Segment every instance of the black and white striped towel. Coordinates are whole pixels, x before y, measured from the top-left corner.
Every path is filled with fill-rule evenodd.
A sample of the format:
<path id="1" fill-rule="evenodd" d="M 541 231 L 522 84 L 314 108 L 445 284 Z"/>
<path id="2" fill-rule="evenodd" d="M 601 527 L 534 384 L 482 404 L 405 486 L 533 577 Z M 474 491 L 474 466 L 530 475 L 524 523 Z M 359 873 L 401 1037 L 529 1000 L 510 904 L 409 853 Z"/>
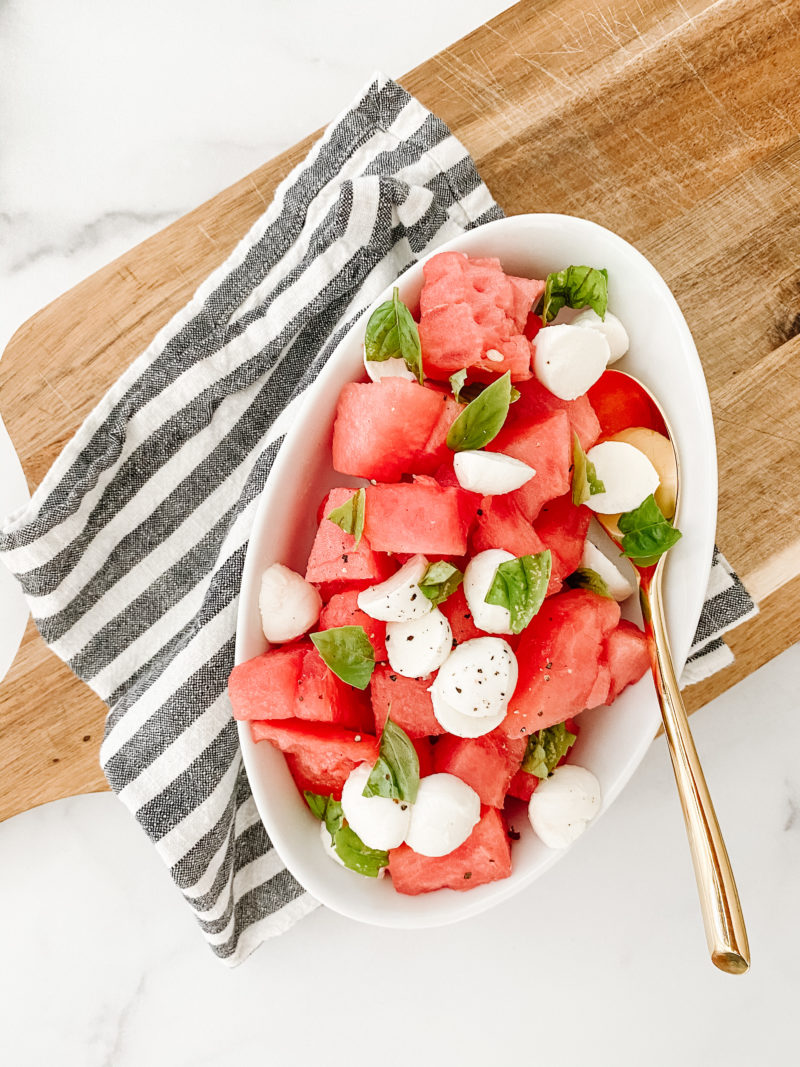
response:
<path id="1" fill-rule="evenodd" d="M 6 519 L 0 535 L 1 558 L 19 578 L 45 641 L 110 705 L 101 760 L 111 786 L 149 835 L 193 910 L 215 954 L 236 963 L 265 938 L 282 932 L 316 905 L 283 868 L 259 820 L 243 768 L 225 686 L 232 663 L 239 582 L 256 502 L 303 391 L 313 381 L 349 325 L 397 274 L 433 247 L 468 228 L 502 216 L 465 150 L 444 125 L 395 83 L 379 77 L 330 127 L 306 159 L 281 185 L 272 204 L 223 265 L 202 285 L 189 305 L 174 317 L 89 416 L 22 512 Z M 718 582 L 714 616 L 703 617 L 705 646 L 752 605 L 734 575 L 726 588 Z"/>

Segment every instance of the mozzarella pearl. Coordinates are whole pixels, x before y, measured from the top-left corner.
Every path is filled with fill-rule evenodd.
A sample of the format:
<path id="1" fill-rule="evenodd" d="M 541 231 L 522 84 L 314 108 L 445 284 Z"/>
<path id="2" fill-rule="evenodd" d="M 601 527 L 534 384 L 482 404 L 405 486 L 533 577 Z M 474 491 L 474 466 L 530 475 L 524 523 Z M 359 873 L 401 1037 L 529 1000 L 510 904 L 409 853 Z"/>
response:
<path id="1" fill-rule="evenodd" d="M 431 688 L 431 694 L 461 714 L 478 718 L 495 716 L 506 709 L 517 683 L 518 669 L 516 657 L 508 644 L 499 637 L 481 637 L 464 642 L 456 647 L 441 667 Z"/>
<path id="2" fill-rule="evenodd" d="M 397 847 L 403 842 L 409 829 L 412 805 L 383 797 L 364 797 L 363 792 L 372 768 L 369 763 L 362 763 L 349 774 L 342 791 L 342 811 L 351 828 L 369 848 L 385 850 Z"/>
<path id="3" fill-rule="evenodd" d="M 659 475 L 652 463 L 638 448 L 624 442 L 609 440 L 593 447 L 587 454 L 587 458 L 594 465 L 597 476 L 605 486 L 604 492 L 590 496 L 585 504 L 593 511 L 604 514 L 627 512 L 636 508 L 659 487 Z"/>
<path id="4" fill-rule="evenodd" d="M 511 622 L 509 610 L 499 605 L 485 603 L 485 598 L 493 582 L 498 565 L 516 558 L 510 553 L 501 549 L 489 549 L 475 555 L 466 567 L 463 582 L 465 596 L 476 627 L 489 633 L 504 634 L 511 634 Z"/>
<path id="5" fill-rule="evenodd" d="M 332 839 L 324 821 L 321 821 L 319 825 L 320 831 L 320 839 L 322 844 L 323 850 L 328 857 L 342 867 L 346 866 L 334 847 Z"/>
<path id="6" fill-rule="evenodd" d="M 580 567 L 593 570 L 605 583 L 613 599 L 619 602 L 623 601 L 633 594 L 634 586 L 613 562 L 605 556 L 603 552 L 587 539 L 584 544 Z"/>
<path id="7" fill-rule="evenodd" d="M 641 427 L 632 427 L 623 430 L 614 435 L 610 440 L 621 441 L 634 446 L 647 456 L 658 473 L 660 484 L 655 493 L 656 502 L 666 518 L 673 518 L 676 509 L 678 485 L 677 463 L 674 448 L 669 438 L 649 428 Z"/>
<path id="8" fill-rule="evenodd" d="M 529 804 L 529 817 L 533 830 L 546 846 L 553 849 L 566 847 L 579 837 L 601 808 L 601 790 L 598 780 L 589 770 L 576 765 L 566 764 L 556 768 L 551 776 L 541 782 L 532 795 Z"/>
<path id="9" fill-rule="evenodd" d="M 259 606 L 263 632 L 269 643 L 280 643 L 294 640 L 308 631 L 318 620 L 322 605 L 319 591 L 299 574 L 281 564 L 276 563 L 267 568 L 262 575 L 259 598 Z"/>
<path id="10" fill-rule="evenodd" d="M 438 608 L 435 608 L 422 618 L 403 622 L 388 622 L 386 629 L 386 645 L 390 667 L 398 674 L 411 678 L 422 678 L 438 669 L 450 654 L 452 646 L 452 631 L 448 620 Z"/>
<path id="11" fill-rule="evenodd" d="M 412 381 L 417 380 L 415 375 L 408 368 L 403 358 L 395 357 L 380 361 L 368 360 L 365 347 L 363 353 L 363 361 L 367 374 L 372 381 L 377 381 L 387 377 L 396 377 Z"/>
<path id="12" fill-rule="evenodd" d="M 467 450 L 455 453 L 454 468 L 457 479 L 462 488 L 483 495 L 499 495 L 514 491 L 522 486 L 536 474 L 535 469 L 522 461 L 503 454 L 473 450 Z"/>
<path id="13" fill-rule="evenodd" d="M 599 379 L 606 367 L 610 356 L 610 346 L 604 335 L 598 331 L 584 329 L 570 324 L 561 324 L 547 327 L 540 330 L 534 341 L 533 369 L 536 377 L 548 390 L 561 399 L 572 400 L 582 395 Z"/>
<path id="14" fill-rule="evenodd" d="M 417 798 L 413 808 L 406 842 L 413 851 L 425 856 L 434 857 L 447 855 L 465 842 L 480 819 L 480 799 L 473 789 L 456 776 L 445 773 L 438 773 L 421 778 Z"/>
<path id="15" fill-rule="evenodd" d="M 502 707 L 495 715 L 478 717 L 471 715 L 466 715 L 450 706 L 431 688 L 431 693 L 434 717 L 447 732 L 455 736 L 465 738 L 474 738 L 482 736 L 497 728 L 506 717 L 507 707 Z"/>
<path id="16" fill-rule="evenodd" d="M 382 583 L 370 587 L 360 592 L 357 598 L 358 607 L 372 618 L 384 621 L 407 621 L 425 616 L 432 610 L 432 603 L 419 588 L 419 584 L 428 566 L 428 561 L 424 555 L 416 555 L 409 560 L 393 575 Z"/>
<path id="17" fill-rule="evenodd" d="M 572 324 L 577 327 L 593 329 L 603 334 L 608 342 L 610 351 L 609 363 L 615 362 L 627 353 L 629 346 L 629 340 L 627 332 L 621 321 L 614 315 L 607 311 L 603 320 L 593 309 L 589 308 L 584 310 L 574 319 Z"/>

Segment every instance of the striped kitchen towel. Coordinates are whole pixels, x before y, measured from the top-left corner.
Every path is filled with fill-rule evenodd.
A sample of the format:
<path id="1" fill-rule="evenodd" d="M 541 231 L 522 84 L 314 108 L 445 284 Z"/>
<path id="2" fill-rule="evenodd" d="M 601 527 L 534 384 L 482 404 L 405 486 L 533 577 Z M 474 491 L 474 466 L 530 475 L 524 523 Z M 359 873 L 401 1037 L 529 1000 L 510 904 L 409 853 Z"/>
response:
<path id="1" fill-rule="evenodd" d="M 501 215 L 466 151 L 443 124 L 394 82 L 378 77 L 329 128 L 307 157 L 280 186 L 271 205 L 224 264 L 199 289 L 91 413 L 24 509 L 5 521 L 0 536 L 2 558 L 22 584 L 38 627 L 49 646 L 110 705 L 100 761 L 113 789 L 146 831 L 193 910 L 215 954 L 236 963 L 264 939 L 281 932 L 316 905 L 285 870 L 259 819 L 243 767 L 225 684 L 233 661 L 239 583 L 255 506 L 300 398 L 354 320 L 396 275 L 440 242 Z M 708 642 L 742 612 L 744 594 L 734 576 L 726 590 L 720 587 L 702 639 Z"/>

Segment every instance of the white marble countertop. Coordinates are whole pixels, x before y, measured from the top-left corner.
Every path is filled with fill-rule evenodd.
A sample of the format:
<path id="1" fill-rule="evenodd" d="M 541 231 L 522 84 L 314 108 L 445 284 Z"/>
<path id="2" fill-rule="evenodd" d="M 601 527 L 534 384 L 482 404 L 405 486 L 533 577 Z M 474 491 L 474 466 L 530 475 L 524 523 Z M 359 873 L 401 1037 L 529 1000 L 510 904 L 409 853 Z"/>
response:
<path id="1" fill-rule="evenodd" d="M 342 1064 L 373 1057 L 383 1065 L 533 1063 L 560 1065 L 784 1064 L 795 1060 L 800 924 L 795 913 L 800 874 L 800 721 L 797 691 L 800 647 L 795 647 L 698 714 L 692 721 L 739 882 L 753 950 L 753 971 L 743 979 L 722 975 L 708 962 L 683 826 L 663 738 L 655 743 L 626 791 L 598 826 L 544 880 L 492 912 L 457 926 L 419 933 L 372 929 L 319 910 L 232 972 L 214 960 L 155 853 L 125 811 L 109 794 L 54 803 L 0 824 L 0 902 L 5 923 L 0 995 L 1 1061 L 12 1066 L 225 1067 L 230 1064 Z M 401 19 L 383 5 L 315 0 L 139 2 L 88 0 L 73 4 L 7 0 L 0 8 L 0 133 L 0 351 L 25 317 L 89 273 L 317 127 L 350 99 L 376 67 L 397 76 L 502 9 L 500 0 L 465 0 L 457 5 L 405 0 Z M 8 492 L 13 469 L 0 455 L 0 481 Z M 5 620 L 11 619 L 10 595 L 0 586 Z"/>

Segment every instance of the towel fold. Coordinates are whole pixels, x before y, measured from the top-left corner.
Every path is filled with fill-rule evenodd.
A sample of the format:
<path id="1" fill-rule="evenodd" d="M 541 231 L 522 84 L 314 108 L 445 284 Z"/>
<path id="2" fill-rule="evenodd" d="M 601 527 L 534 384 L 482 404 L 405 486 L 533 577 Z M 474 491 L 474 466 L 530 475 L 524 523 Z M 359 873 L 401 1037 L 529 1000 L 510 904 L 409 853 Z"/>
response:
<path id="1" fill-rule="evenodd" d="M 284 435 L 309 387 L 346 331 L 383 288 L 408 266 L 446 239 L 502 215 L 464 147 L 439 120 L 391 80 L 379 77 L 334 121 L 306 158 L 278 188 L 273 202 L 224 264 L 211 275 L 95 408 L 22 511 L 6 520 L 0 533 L 0 556 L 21 583 L 46 643 L 110 705 L 100 759 L 110 785 L 147 832 L 193 910 L 214 953 L 227 962 L 239 962 L 261 941 L 286 929 L 316 905 L 287 872 L 260 822 L 245 775 L 225 685 L 233 660 L 238 587 L 256 505 Z M 715 554 L 715 590 L 706 605 L 689 668 L 697 674 L 710 664 L 719 634 L 755 609 L 722 557 Z"/>

